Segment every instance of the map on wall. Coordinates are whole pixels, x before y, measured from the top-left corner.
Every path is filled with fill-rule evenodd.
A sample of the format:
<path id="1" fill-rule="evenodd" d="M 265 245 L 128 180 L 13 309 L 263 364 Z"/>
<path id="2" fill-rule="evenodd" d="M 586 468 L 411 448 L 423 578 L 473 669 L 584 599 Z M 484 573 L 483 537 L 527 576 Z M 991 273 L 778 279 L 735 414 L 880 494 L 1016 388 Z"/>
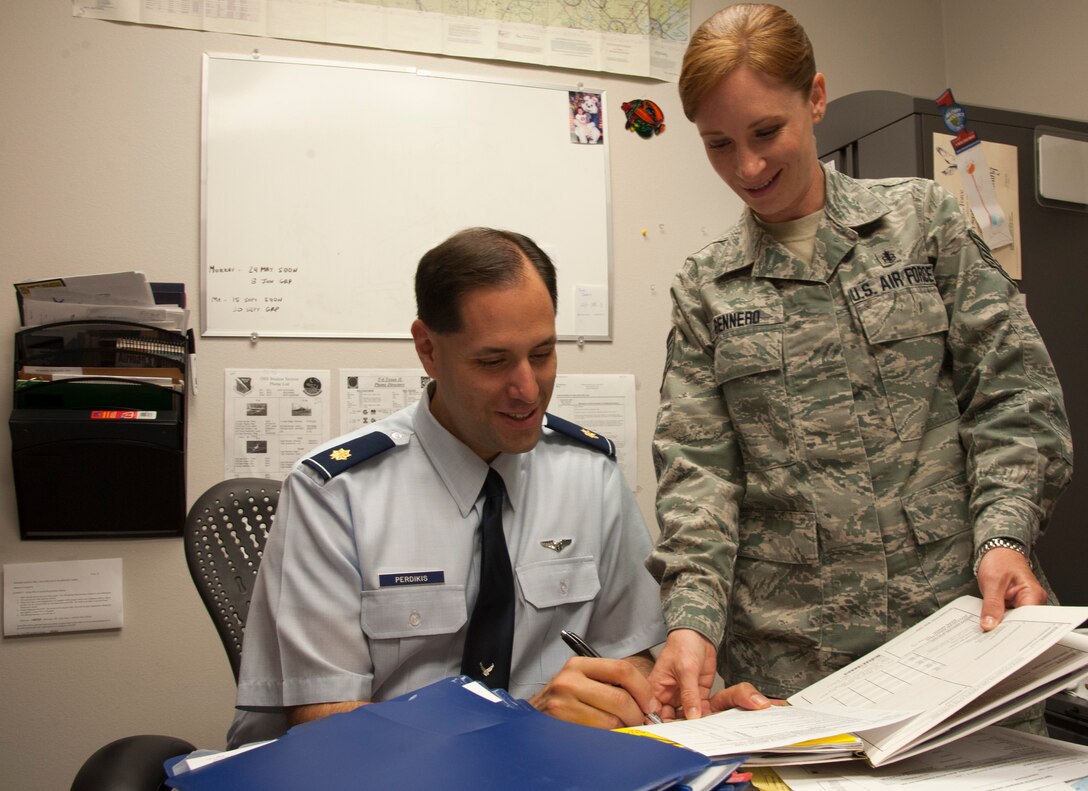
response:
<path id="1" fill-rule="evenodd" d="M 73 15 L 84 18 L 367 47 L 422 52 L 452 56 L 516 61 L 544 66 L 616 73 L 676 81 L 690 31 L 690 0 L 379 0 L 73 0 Z"/>

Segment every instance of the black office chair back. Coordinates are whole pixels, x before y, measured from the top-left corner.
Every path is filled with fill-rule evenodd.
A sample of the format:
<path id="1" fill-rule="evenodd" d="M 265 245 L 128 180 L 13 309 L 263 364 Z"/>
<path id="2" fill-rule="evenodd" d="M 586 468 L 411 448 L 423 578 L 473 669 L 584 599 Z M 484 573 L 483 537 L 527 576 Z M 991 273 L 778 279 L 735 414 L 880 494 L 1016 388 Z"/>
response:
<path id="1" fill-rule="evenodd" d="M 252 592 L 269 531 L 273 523 L 280 490 L 279 481 L 261 478 L 238 478 L 221 482 L 211 487 L 195 501 L 188 514 L 184 531 L 186 560 L 194 582 L 223 642 L 236 682 L 239 674 L 244 629 Z"/>

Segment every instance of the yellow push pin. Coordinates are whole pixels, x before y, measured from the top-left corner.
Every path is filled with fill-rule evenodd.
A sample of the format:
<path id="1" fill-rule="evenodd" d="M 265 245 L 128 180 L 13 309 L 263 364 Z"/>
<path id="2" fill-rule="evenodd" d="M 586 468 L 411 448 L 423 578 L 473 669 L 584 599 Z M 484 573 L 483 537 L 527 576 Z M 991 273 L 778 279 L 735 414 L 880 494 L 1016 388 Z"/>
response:
<path id="1" fill-rule="evenodd" d="M 644 228 L 641 232 L 644 237 L 646 237 L 648 234 L 648 230 Z"/>

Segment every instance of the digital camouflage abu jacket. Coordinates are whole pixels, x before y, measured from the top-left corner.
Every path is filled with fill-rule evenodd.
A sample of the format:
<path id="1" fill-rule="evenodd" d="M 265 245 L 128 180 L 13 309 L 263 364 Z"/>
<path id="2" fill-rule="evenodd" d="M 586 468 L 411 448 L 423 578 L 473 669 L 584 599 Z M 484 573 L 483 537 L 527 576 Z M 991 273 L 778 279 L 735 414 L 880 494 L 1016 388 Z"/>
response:
<path id="1" fill-rule="evenodd" d="M 971 570 L 974 549 L 988 537 L 1007 536 L 1032 546 L 1072 472 L 1072 445 L 1059 385 L 1048 354 L 1016 288 L 979 238 L 970 233 L 953 197 L 929 180 L 856 181 L 827 170 L 827 198 L 811 264 L 800 261 L 765 233 L 747 209 L 737 227 L 687 260 L 672 285 L 673 321 L 654 444 L 661 537 L 646 565 L 662 584 L 662 604 L 669 628 L 691 627 L 721 646 L 718 669 L 729 682 L 748 680 L 771 696 L 786 696 L 854 660 L 960 594 L 978 592 Z"/>

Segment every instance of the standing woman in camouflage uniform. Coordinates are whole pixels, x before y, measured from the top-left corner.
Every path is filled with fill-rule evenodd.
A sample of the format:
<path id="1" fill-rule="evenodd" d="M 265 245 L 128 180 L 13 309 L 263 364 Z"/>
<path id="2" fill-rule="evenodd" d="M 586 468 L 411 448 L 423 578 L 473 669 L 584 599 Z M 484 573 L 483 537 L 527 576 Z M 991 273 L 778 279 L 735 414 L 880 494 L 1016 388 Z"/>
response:
<path id="1" fill-rule="evenodd" d="M 812 128 L 826 112 L 826 88 L 806 34 L 794 18 L 777 6 L 740 4 L 726 8 L 701 26 L 687 47 L 679 87 L 685 113 L 696 125 L 712 167 L 747 206 L 737 226 L 687 260 L 672 284 L 673 320 L 654 445 L 661 538 L 646 564 L 659 581 L 669 637 L 650 679 L 659 698 L 691 718 L 718 706 L 707 699 L 716 666 L 727 682 L 750 681 L 769 696 L 785 697 L 863 655 L 963 593 L 984 596 L 981 629 L 994 629 L 1007 607 L 1047 602 L 1049 589 L 1032 558 L 1032 548 L 1071 472 L 1072 449 L 1062 396 L 1051 362 L 1019 292 L 967 224 L 952 196 L 929 180 L 907 178 L 860 182 L 820 166 Z"/>

